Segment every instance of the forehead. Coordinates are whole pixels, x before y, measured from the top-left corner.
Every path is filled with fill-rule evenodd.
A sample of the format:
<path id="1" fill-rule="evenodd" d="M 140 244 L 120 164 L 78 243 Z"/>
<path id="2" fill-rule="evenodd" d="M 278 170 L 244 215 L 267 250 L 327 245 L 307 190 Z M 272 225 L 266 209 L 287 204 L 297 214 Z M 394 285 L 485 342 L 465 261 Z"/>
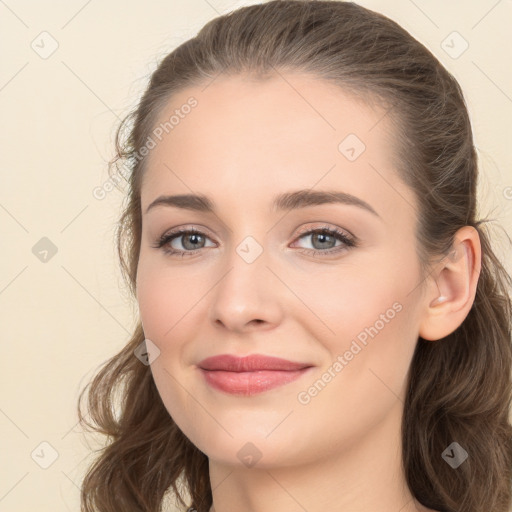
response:
<path id="1" fill-rule="evenodd" d="M 384 173 L 393 186 L 401 187 L 393 164 L 395 139 L 391 118 L 384 107 L 375 102 L 369 103 L 331 83 L 307 75 L 286 73 L 260 81 L 247 76 L 223 76 L 200 86 L 187 88 L 174 95 L 158 115 L 153 131 L 154 147 L 148 154 L 142 190 L 143 206 L 158 192 L 188 193 L 192 190 L 219 195 L 228 191 L 257 198 L 259 189 L 268 196 L 269 182 L 277 189 L 311 188 L 322 179 L 322 185 L 355 191 L 367 188 L 367 197 L 376 186 L 382 190 L 383 181 L 378 172 Z M 388 201 L 396 200 L 396 192 L 389 191 Z"/>

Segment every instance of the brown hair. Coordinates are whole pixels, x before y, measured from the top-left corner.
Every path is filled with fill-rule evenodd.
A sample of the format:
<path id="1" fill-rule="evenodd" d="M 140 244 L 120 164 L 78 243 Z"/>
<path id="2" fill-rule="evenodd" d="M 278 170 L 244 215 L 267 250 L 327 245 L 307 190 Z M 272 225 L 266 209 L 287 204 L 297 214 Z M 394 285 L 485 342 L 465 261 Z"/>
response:
<path id="1" fill-rule="evenodd" d="M 436 343 L 419 338 L 411 364 L 402 426 L 403 466 L 410 491 L 421 504 L 440 511 L 508 512 L 511 504 L 512 434 L 509 416 L 512 395 L 511 304 L 509 292 L 512 280 L 492 250 L 485 220 L 476 220 L 477 157 L 465 100 L 457 81 L 422 44 L 389 18 L 347 1 L 274 1 L 245 7 L 209 21 L 198 34 L 167 55 L 156 69 L 137 108 L 123 120 L 116 134 L 116 157 L 110 162 L 109 171 L 121 163 L 129 169 L 127 202 L 118 225 L 117 246 L 124 277 L 134 297 L 141 235 L 140 187 L 146 158 L 140 158 L 140 150 L 146 143 L 160 111 L 177 91 L 212 80 L 219 74 L 251 74 L 263 79 L 274 72 L 290 70 L 311 73 L 355 94 L 386 105 L 396 130 L 396 167 L 405 183 L 414 190 L 419 202 L 417 233 L 419 255 L 426 277 L 432 257 L 446 257 L 452 247 L 456 230 L 467 225 L 477 228 L 482 243 L 482 265 L 474 303 L 463 323 L 451 334 Z M 84 478 L 81 494 L 83 512 L 160 511 L 166 491 L 172 491 L 185 507 L 182 491 L 188 493 L 197 512 L 207 512 L 212 503 L 207 456 L 196 448 L 178 428 L 162 403 L 148 366 L 140 363 L 133 352 L 145 338 L 139 321 L 129 342 L 120 352 L 108 360 L 79 396 L 79 415 L 81 424 L 109 437 L 108 442 Z M 440 455 L 455 440 L 469 453 L 469 458 L 454 471 Z M 80 411 L 82 396 L 89 386 L 88 409 L 92 423 Z M 120 390 L 120 405 L 116 405 L 116 390 Z"/>

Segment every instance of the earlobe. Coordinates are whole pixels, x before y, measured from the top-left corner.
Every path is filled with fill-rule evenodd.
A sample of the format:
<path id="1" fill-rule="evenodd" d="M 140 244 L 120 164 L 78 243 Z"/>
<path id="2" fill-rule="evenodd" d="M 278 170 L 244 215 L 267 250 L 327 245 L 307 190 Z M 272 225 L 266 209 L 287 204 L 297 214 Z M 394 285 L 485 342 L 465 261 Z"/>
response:
<path id="1" fill-rule="evenodd" d="M 470 310 L 474 301 L 478 279 L 480 271 L 481 251 L 480 241 L 477 230 L 470 226 L 465 226 L 456 233 L 454 246 L 450 252 L 438 265 L 436 270 L 430 275 L 428 291 L 425 296 L 425 304 L 418 335 L 427 340 L 436 340 L 446 337 L 457 329 L 463 322 Z"/>

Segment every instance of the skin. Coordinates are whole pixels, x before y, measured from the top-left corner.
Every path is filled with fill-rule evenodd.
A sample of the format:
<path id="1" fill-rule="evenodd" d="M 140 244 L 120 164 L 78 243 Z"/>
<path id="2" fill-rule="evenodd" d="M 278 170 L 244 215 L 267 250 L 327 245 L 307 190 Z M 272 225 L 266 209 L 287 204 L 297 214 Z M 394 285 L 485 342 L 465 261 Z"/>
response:
<path id="1" fill-rule="evenodd" d="M 136 293 L 145 335 L 161 352 L 150 367 L 164 405 L 185 435 L 208 456 L 213 493 L 213 512 L 249 511 L 318 512 L 334 508 L 347 512 L 407 512 L 427 509 L 411 496 L 402 472 L 400 430 L 407 374 L 418 336 L 436 340 L 454 331 L 464 320 L 474 299 L 480 261 L 478 233 L 469 226 L 457 232 L 457 256 L 442 261 L 424 281 L 416 250 L 415 225 L 417 216 L 415 194 L 399 178 L 392 164 L 393 129 L 384 110 L 355 99 L 345 91 L 311 76 L 287 73 L 259 83 L 247 77 L 219 77 L 208 86 L 189 88 L 174 96 L 158 116 L 161 123 L 193 95 L 199 104 L 151 150 L 141 193 L 142 213 L 159 195 L 198 193 L 209 196 L 217 206 L 214 214 L 163 206 L 156 207 L 144 215 Z M 315 365 L 311 373 L 291 383 L 250 397 L 226 394 L 209 387 L 196 366 L 205 357 L 228 353 L 241 356 L 259 353 Z M 275 193 L 311 189 L 344 191 L 369 203 L 379 216 L 351 204 L 326 204 L 277 213 L 269 207 Z M 353 340 L 397 303 L 402 307 L 354 357 L 306 404 L 298 402 L 298 394 L 308 390 L 350 347 Z M 195 255 L 170 255 L 153 246 L 161 235 L 176 227 L 194 227 L 204 233 Z M 310 235 L 300 236 L 299 229 L 336 228 L 357 238 L 358 246 L 331 253 L 343 243 L 335 240 L 323 244 Z M 349 161 L 337 148 L 349 133 L 356 134 L 367 148 L 355 161 Z M 235 250 L 248 235 L 255 239 L 264 252 L 249 264 Z M 236 454 L 250 441 L 262 456 L 251 468 Z M 174 249 L 191 252 L 194 238 L 185 234 L 171 242 Z M 307 249 L 319 251 L 317 255 L 306 254 Z M 433 301 L 442 293 L 445 302 Z"/>

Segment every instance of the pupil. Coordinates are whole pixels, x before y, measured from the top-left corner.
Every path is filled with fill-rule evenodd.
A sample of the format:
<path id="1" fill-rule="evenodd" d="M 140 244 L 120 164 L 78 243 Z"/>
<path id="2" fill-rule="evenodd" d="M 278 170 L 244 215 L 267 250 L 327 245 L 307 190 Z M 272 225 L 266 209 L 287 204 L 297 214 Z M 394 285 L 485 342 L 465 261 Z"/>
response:
<path id="1" fill-rule="evenodd" d="M 189 241 L 191 241 L 192 245 L 197 245 L 198 240 L 200 237 L 199 235 L 195 234 L 190 234 L 189 237 Z"/>
<path id="2" fill-rule="evenodd" d="M 314 235 L 318 238 L 316 239 L 320 238 L 320 240 L 319 240 L 321 245 L 326 243 L 326 239 L 332 238 L 331 237 L 331 236 L 327 234 L 323 233 L 319 233 L 319 234 Z"/>

